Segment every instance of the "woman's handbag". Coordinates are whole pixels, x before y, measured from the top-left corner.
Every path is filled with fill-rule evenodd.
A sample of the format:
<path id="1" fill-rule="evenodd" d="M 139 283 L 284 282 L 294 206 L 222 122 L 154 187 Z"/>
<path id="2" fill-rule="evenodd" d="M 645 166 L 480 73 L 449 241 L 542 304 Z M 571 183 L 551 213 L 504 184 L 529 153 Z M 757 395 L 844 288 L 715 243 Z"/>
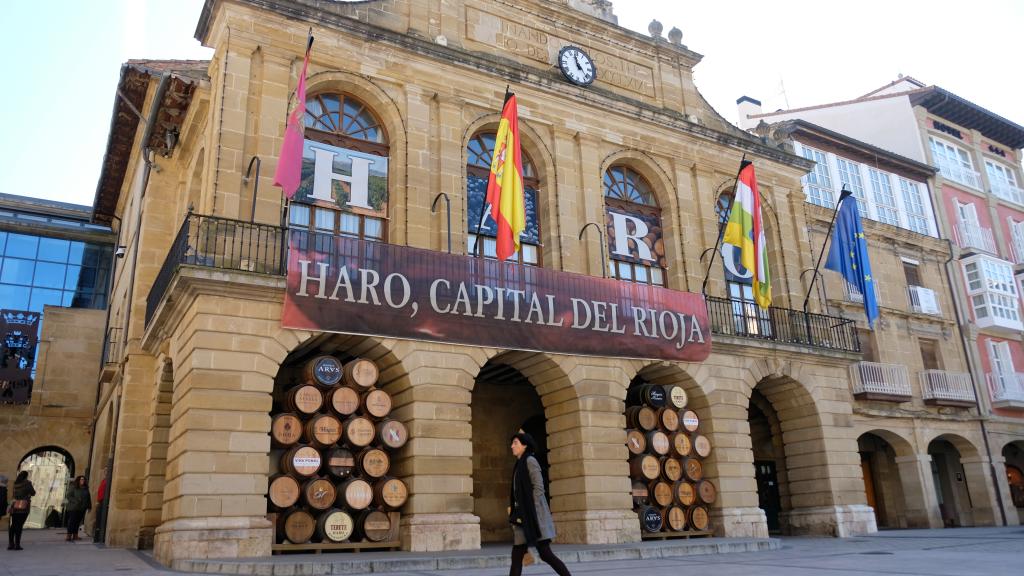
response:
<path id="1" fill-rule="evenodd" d="M 16 513 L 27 512 L 29 509 L 30 501 L 27 499 L 16 499 L 12 501 L 11 507 L 12 513 Z"/>

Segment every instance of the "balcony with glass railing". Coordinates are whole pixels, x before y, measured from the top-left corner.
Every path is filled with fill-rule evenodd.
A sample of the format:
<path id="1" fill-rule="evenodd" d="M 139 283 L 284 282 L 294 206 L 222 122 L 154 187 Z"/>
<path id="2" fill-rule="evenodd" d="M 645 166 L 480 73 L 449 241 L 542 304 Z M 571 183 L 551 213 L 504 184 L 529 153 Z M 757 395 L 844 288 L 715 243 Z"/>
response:
<path id="1" fill-rule="evenodd" d="M 947 179 L 977 190 L 982 190 L 980 173 L 961 165 L 956 165 L 945 162 L 938 161 L 937 165 L 942 176 Z"/>
<path id="2" fill-rule="evenodd" d="M 992 230 L 974 223 L 961 222 L 956 225 L 955 232 L 957 243 L 961 249 L 975 251 L 979 250 L 992 254 L 998 254 L 994 237 Z"/>
<path id="3" fill-rule="evenodd" d="M 923 399 L 925 404 L 943 406 L 958 406 L 965 407 L 974 406 L 976 398 L 970 375 L 966 373 L 953 373 L 940 370 L 925 370 L 919 373 L 919 380 Z"/>
<path id="4" fill-rule="evenodd" d="M 908 372 L 906 366 L 863 361 L 855 364 L 850 367 L 854 398 L 858 400 L 873 400 L 893 402 L 906 402 L 912 400 L 912 391 L 910 386 Z"/>
<path id="5" fill-rule="evenodd" d="M 986 376 L 991 396 L 993 408 L 1011 408 L 1024 409 L 1024 373 L 1018 372 L 989 372 Z"/>
<path id="6" fill-rule="evenodd" d="M 1019 205 L 1024 206 L 1024 190 L 1005 181 L 997 179 L 990 178 L 991 186 L 991 192 L 999 198 Z"/>

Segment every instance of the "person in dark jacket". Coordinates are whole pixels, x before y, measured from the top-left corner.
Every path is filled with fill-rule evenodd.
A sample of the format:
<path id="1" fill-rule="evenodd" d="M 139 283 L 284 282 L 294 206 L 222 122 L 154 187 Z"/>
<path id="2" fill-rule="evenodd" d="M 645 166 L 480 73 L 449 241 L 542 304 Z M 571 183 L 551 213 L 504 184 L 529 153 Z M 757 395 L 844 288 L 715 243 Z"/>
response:
<path id="1" fill-rule="evenodd" d="M 510 500 L 509 515 L 514 537 L 511 561 L 510 576 L 520 576 L 524 558 L 530 545 L 536 548 L 542 560 L 551 566 L 559 576 L 572 576 L 563 562 L 555 556 L 550 547 L 550 542 L 555 536 L 555 528 L 545 494 L 542 472 L 539 463 L 534 454 L 536 444 L 532 436 L 522 431 L 512 436 L 510 448 L 517 460 L 514 467 Z"/>
<path id="2" fill-rule="evenodd" d="M 31 499 L 36 493 L 32 484 L 28 479 L 28 472 L 24 470 L 18 473 L 14 483 L 10 506 L 11 520 L 9 531 L 9 543 L 8 550 L 22 550 L 21 539 L 24 525 L 28 518 L 31 507 Z"/>
<path id="3" fill-rule="evenodd" d="M 0 520 L 7 513 L 8 503 L 8 478 L 4 475 L 0 475 Z"/>
<path id="4" fill-rule="evenodd" d="M 69 488 L 67 496 L 67 501 L 65 509 L 65 513 L 67 525 L 67 532 L 66 541 L 72 541 L 79 540 L 78 530 L 87 511 L 91 509 L 91 497 L 85 476 L 78 476 Z"/>

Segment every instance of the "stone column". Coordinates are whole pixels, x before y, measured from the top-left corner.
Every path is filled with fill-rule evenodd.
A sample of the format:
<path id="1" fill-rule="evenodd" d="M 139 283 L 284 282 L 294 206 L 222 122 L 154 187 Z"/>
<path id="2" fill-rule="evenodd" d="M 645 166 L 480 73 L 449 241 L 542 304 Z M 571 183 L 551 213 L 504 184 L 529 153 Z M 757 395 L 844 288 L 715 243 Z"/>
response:
<path id="1" fill-rule="evenodd" d="M 943 523 L 939 512 L 937 498 L 931 468 L 932 457 L 927 454 L 914 454 L 895 458 L 899 474 L 904 499 L 907 528 L 943 528 Z"/>
<path id="2" fill-rule="evenodd" d="M 982 456 L 972 456 L 970 457 L 961 457 L 960 461 L 964 471 L 966 485 L 972 506 L 973 521 L 975 526 L 990 526 L 1001 525 L 995 491 L 999 488 L 993 485 L 989 458 Z"/>
<path id="3" fill-rule="evenodd" d="M 1006 458 L 1002 456 L 994 456 L 992 461 L 995 466 L 995 475 L 997 482 L 996 488 L 999 492 L 1001 499 L 1003 510 L 1002 514 L 995 517 L 997 526 L 1005 517 L 1006 525 L 1011 526 L 1020 525 L 1020 519 L 1016 508 L 1013 503 L 1009 485 L 1006 474 Z"/>

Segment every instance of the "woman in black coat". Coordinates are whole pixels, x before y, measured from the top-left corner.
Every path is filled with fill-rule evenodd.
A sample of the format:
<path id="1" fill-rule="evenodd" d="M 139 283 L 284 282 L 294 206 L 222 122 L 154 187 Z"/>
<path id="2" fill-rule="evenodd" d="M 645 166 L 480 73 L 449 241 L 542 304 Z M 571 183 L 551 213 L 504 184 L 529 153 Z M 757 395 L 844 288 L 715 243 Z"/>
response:
<path id="1" fill-rule="evenodd" d="M 79 539 L 79 528 L 86 513 L 91 507 L 91 499 L 86 479 L 84 476 L 78 476 L 69 488 L 66 499 L 66 508 L 65 508 L 67 527 L 66 541 L 74 541 Z"/>
<path id="2" fill-rule="evenodd" d="M 17 476 L 13 488 L 10 507 L 11 518 L 9 532 L 9 543 L 8 550 L 22 550 L 21 543 L 22 531 L 31 509 L 31 499 L 36 493 L 32 484 L 28 479 L 28 472 L 23 470 Z"/>
<path id="3" fill-rule="evenodd" d="M 559 576 L 572 576 L 563 562 L 555 556 L 550 547 L 551 540 L 555 535 L 554 523 L 547 502 L 540 465 L 534 455 L 535 442 L 529 434 L 521 432 L 514 435 L 511 440 L 511 451 L 517 459 L 514 467 L 509 511 L 514 537 L 510 571 L 510 576 L 520 576 L 524 558 L 530 545 L 536 548 L 542 560 L 551 566 Z"/>

